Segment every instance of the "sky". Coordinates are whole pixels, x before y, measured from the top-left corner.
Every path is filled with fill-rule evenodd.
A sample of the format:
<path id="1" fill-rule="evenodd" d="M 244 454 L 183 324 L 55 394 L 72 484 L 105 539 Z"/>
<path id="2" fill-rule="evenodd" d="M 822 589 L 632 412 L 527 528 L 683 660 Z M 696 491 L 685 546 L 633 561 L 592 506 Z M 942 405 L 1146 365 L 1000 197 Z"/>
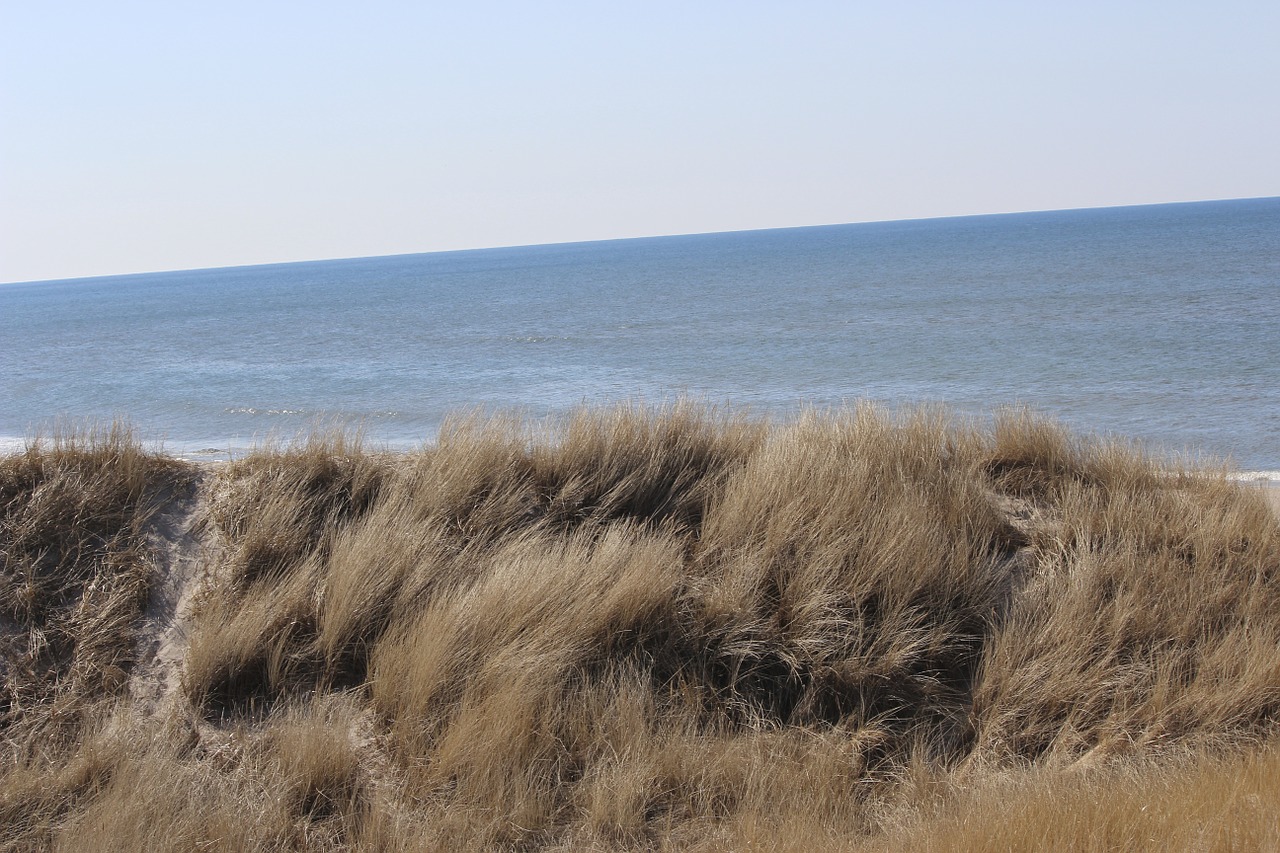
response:
<path id="1" fill-rule="evenodd" d="M 1280 3 L 1273 2 L 829 2 L 583 2 L 155 3 L 0 0 L 0 282 L 498 246 L 1003 212 L 1280 195 Z"/>

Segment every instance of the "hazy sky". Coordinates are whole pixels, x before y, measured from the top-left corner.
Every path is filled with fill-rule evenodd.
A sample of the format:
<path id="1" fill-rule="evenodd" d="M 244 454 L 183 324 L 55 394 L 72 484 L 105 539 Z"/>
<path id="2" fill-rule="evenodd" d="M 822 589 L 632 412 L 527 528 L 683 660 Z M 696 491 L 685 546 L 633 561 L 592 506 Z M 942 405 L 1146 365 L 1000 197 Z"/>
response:
<path id="1" fill-rule="evenodd" d="M 1280 2 L 958 2 L 334 3 L 2 2 L 0 16 L 0 281 L 7 281 L 490 246 L 1024 210 L 1280 195 Z"/>

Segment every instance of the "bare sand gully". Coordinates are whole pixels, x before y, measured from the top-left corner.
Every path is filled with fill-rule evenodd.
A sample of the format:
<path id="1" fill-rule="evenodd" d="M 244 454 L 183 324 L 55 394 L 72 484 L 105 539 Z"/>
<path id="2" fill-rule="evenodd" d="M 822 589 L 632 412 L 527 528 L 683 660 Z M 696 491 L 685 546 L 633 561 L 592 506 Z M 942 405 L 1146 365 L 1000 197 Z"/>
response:
<path id="1" fill-rule="evenodd" d="M 194 603 L 216 564 L 216 549 L 208 520 L 208 501 L 210 481 L 216 474 L 216 466 L 197 465 L 191 481 L 175 487 L 165 496 L 147 531 L 154 562 L 150 597 L 137 629 L 136 663 L 130 681 L 130 692 L 140 710 L 147 714 L 155 714 L 178 693 L 187 650 Z"/>

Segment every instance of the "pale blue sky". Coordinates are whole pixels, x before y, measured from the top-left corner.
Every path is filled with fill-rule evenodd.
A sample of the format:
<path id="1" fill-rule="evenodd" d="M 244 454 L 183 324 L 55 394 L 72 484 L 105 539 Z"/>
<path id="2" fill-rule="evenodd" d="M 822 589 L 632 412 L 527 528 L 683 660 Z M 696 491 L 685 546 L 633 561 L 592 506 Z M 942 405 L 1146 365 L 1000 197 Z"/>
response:
<path id="1" fill-rule="evenodd" d="M 576 240 L 1058 208 L 1280 195 L 1280 2 L 1027 3 L 693 2 L 671 3 L 92 3 L 3 1 L 0 22 L 0 281 L 8 281 Z"/>

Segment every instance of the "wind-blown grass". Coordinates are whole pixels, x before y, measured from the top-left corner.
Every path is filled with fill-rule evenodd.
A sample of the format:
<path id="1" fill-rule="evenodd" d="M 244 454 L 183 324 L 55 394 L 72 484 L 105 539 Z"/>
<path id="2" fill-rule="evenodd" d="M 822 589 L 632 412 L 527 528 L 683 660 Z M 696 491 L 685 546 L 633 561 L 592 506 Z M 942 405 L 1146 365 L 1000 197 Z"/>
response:
<path id="1" fill-rule="evenodd" d="M 0 458 L 0 623 L 2 627 L 4 690 L 0 698 L 0 729 L 13 752 L 25 756 L 76 731 L 88 703 L 100 696 L 121 692 L 134 656 L 133 622 L 147 598 L 152 568 L 144 541 L 144 528 L 151 512 L 177 488 L 183 469 L 178 463 L 142 452 L 129 428 L 117 422 L 109 426 L 57 431 L 51 437 L 32 441 L 24 452 Z"/>
<path id="2" fill-rule="evenodd" d="M 448 423 L 436 445 L 408 455 L 377 455 L 340 431 L 264 450 L 222 467 L 206 486 L 207 581 L 192 614 L 179 693 L 160 709 L 135 709 L 120 686 L 134 661 L 121 651 L 115 681 L 64 679 L 41 694 L 16 667 L 22 642 L 6 645 L 5 680 L 10 702 L 0 812 L 11 845 L 169 849 L 742 849 L 983 848 L 981 838 L 1002 837 L 1014 848 L 1074 842 L 1140 813 L 1150 831 L 1188 839 L 1189 779 L 1219 789 L 1234 772 L 1267 802 L 1280 699 L 1280 528 L 1261 497 L 1212 470 L 1183 470 L 1131 447 L 1080 437 L 1023 412 L 1004 413 L 985 431 L 929 409 L 890 414 L 868 407 L 807 415 L 777 426 L 682 402 L 666 409 L 583 410 L 554 428 L 477 415 Z M 85 441 L 82 478 L 123 483 L 109 532 L 72 500 L 44 500 L 29 471 L 55 469 L 56 450 L 40 447 L 4 461 L 4 617 L 22 629 L 98 602 L 92 566 L 123 564 L 104 543 L 119 541 L 130 566 L 157 559 L 140 536 L 153 495 L 185 469 L 120 437 Z M 130 649 L 135 604 L 99 621 L 70 619 L 78 649 Z M 1243 839 L 1267 839 L 1262 812 L 1215 793 Z M 1006 836 L 955 828 L 999 824 L 1009 807 L 1040 815 Z M 46 738 L 60 690 L 76 697 L 84 712 Z M 64 579 L 36 589 L 27 578 L 48 546 Z M 1069 812 L 1061 828 L 1038 827 L 1053 800 Z M 71 652 L 46 662 L 48 673 L 75 670 Z M 1099 834 L 1117 849 L 1131 836 Z"/>

